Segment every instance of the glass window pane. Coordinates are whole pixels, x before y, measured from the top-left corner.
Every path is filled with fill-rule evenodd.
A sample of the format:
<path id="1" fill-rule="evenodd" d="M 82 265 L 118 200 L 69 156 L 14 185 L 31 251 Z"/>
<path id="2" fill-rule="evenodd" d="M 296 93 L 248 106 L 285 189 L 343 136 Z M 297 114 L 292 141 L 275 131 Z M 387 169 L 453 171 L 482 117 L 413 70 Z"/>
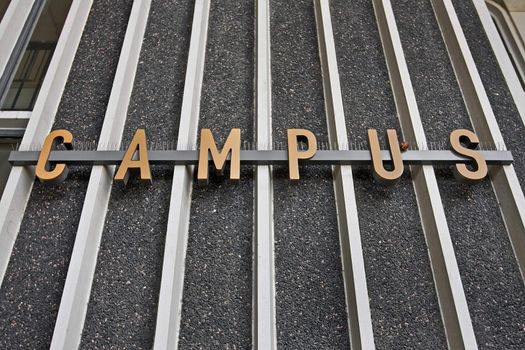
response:
<path id="1" fill-rule="evenodd" d="M 32 110 L 46 73 L 61 32 L 69 10 L 72 0 L 48 0 L 42 12 L 30 39 L 29 43 L 21 59 L 10 87 L 6 93 L 2 108 L 4 110 Z"/>
<path id="2" fill-rule="evenodd" d="M 11 1 L 12 0 L 0 0 L 0 21 L 2 20 L 5 13 Z"/>

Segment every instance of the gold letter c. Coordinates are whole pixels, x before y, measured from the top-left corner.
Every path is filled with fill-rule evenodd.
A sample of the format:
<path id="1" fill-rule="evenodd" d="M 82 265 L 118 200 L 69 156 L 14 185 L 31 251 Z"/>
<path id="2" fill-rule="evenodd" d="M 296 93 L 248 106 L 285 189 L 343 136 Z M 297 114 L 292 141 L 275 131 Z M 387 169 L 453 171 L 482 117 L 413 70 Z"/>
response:
<path id="1" fill-rule="evenodd" d="M 36 167 L 36 175 L 42 182 L 59 183 L 66 179 L 68 172 L 67 164 L 56 164 L 54 169 L 50 170 L 51 166 L 48 161 L 52 149 L 58 145 L 60 138 L 68 150 L 72 148 L 73 135 L 67 129 L 53 130 L 46 138 L 38 159 Z"/>

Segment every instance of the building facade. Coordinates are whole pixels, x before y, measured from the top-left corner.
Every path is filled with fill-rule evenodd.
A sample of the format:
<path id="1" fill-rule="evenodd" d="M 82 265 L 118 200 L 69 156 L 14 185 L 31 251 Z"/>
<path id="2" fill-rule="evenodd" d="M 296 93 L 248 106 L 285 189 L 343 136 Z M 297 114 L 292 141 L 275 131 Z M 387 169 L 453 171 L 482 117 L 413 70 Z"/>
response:
<path id="1" fill-rule="evenodd" d="M 0 287 L 0 349 L 276 349 L 525 349 L 525 140 L 525 1 L 516 0 L 261 0 L 245 1 L 173 0 L 1 0 L 0 5 Z M 138 129 L 146 130 L 148 150 L 198 150 L 201 129 L 209 129 L 220 146 L 234 128 L 240 129 L 242 151 L 285 151 L 288 146 L 287 129 L 306 129 L 316 134 L 318 151 L 368 151 L 368 129 L 396 129 L 399 142 L 411 152 L 446 150 L 453 129 L 473 130 L 479 138 L 481 151 L 512 152 L 513 164 L 489 164 L 488 177 L 473 183 L 459 182 L 453 175 L 454 166 L 420 162 L 405 166 L 401 178 L 389 187 L 375 179 L 370 165 L 300 163 L 300 181 L 290 181 L 288 166 L 241 163 L 240 180 L 213 173 L 205 184 L 196 180 L 196 166 L 151 162 L 152 181 L 113 181 L 118 164 L 70 164 L 67 179 L 55 185 L 37 180 L 34 165 L 16 164 L 10 156 L 33 152 L 36 158 L 51 130 L 65 129 L 73 133 L 73 151 L 126 151 Z"/>

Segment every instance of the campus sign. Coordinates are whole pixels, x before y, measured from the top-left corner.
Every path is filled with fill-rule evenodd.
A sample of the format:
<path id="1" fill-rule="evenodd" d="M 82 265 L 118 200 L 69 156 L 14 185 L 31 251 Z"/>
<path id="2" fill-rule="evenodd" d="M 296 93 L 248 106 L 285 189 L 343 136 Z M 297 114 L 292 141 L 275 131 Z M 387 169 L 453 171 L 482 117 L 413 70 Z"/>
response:
<path id="1" fill-rule="evenodd" d="M 408 144 L 399 143 L 396 131 L 392 129 L 387 130 L 389 150 L 381 150 L 378 135 L 375 129 L 368 129 L 368 138 L 369 150 L 318 150 L 316 138 L 311 131 L 304 129 L 287 129 L 288 150 L 241 150 L 241 129 L 232 129 L 222 149 L 219 150 L 210 129 L 201 129 L 199 150 L 148 150 L 145 129 L 138 129 L 126 151 L 91 151 L 73 150 L 73 135 L 67 130 L 53 130 L 46 138 L 40 151 L 12 151 L 9 160 L 14 166 L 36 165 L 36 176 L 43 182 L 57 183 L 66 179 L 68 172 L 68 165 L 119 165 L 113 179 L 127 183 L 131 172 L 135 172 L 140 180 L 152 181 L 150 164 L 197 165 L 197 179 L 207 181 L 209 174 L 209 161 L 220 173 L 224 170 L 226 163 L 230 163 L 230 179 L 236 180 L 240 179 L 240 164 L 253 165 L 264 165 L 287 164 L 289 169 L 289 179 L 300 180 L 299 165 L 317 164 L 332 165 L 371 165 L 374 177 L 380 182 L 393 183 L 403 175 L 404 165 L 453 165 L 456 178 L 461 181 L 471 182 L 484 179 L 488 172 L 488 165 L 502 165 L 511 164 L 513 160 L 511 151 L 491 150 L 477 150 L 479 140 L 476 134 L 466 129 L 456 129 L 449 136 L 449 150 L 408 150 Z M 67 150 L 55 150 L 59 144 L 64 145 Z"/>

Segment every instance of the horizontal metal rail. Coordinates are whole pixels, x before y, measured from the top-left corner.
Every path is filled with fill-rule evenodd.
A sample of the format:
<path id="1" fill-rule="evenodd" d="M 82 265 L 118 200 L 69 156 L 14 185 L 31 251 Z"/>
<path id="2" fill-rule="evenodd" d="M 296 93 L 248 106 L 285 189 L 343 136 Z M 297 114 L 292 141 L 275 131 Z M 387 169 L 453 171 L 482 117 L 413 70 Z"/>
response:
<path id="1" fill-rule="evenodd" d="M 72 165 L 119 165 L 126 151 L 51 151 L 48 162 L 55 163 L 64 163 Z M 305 161 L 311 164 L 324 165 L 369 165 L 372 160 L 370 151 L 364 150 L 336 150 L 326 151 L 319 151 L 311 158 Z M 447 150 L 425 150 L 421 151 L 407 151 L 402 154 L 403 163 L 411 165 L 415 164 L 422 165 L 451 165 L 459 163 L 469 163 L 471 159 Z M 148 151 L 149 164 L 190 165 L 197 165 L 199 160 L 199 150 L 160 150 L 158 151 Z M 240 155 L 240 162 L 246 165 L 284 165 L 288 163 L 288 151 L 274 150 L 267 151 L 241 150 Z M 12 151 L 8 161 L 15 166 L 36 165 L 40 152 L 36 151 Z M 506 165 L 513 163 L 513 157 L 511 151 L 479 151 L 489 165 Z M 381 154 L 384 162 L 391 162 L 391 156 L 389 151 L 383 150 Z"/>
<path id="2" fill-rule="evenodd" d="M 25 131 L 25 128 L 0 128 L 0 138 L 20 138 L 20 140 L 23 136 Z"/>

